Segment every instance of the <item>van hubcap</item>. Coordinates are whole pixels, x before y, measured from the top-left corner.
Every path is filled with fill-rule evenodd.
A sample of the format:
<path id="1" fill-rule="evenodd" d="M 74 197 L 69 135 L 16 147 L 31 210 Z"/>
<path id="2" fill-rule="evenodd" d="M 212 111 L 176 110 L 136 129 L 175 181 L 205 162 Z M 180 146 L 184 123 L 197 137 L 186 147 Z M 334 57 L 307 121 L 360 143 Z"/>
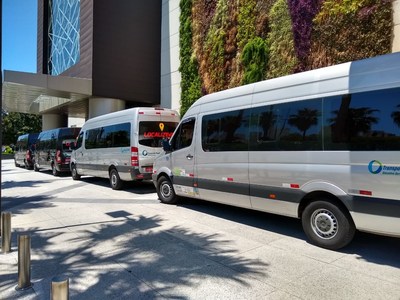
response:
<path id="1" fill-rule="evenodd" d="M 114 173 L 111 178 L 111 181 L 112 185 L 116 185 L 117 181 L 116 175 Z"/>
<path id="2" fill-rule="evenodd" d="M 326 209 L 319 209 L 315 211 L 314 212 L 311 217 L 311 226 L 314 232 L 315 233 L 321 238 L 326 239 L 330 239 L 337 235 L 338 229 L 338 222 L 334 214 L 328 210 Z"/>
<path id="3" fill-rule="evenodd" d="M 167 198 L 171 196 L 171 188 L 169 184 L 167 183 L 163 183 L 161 187 L 161 192 L 164 197 Z"/>

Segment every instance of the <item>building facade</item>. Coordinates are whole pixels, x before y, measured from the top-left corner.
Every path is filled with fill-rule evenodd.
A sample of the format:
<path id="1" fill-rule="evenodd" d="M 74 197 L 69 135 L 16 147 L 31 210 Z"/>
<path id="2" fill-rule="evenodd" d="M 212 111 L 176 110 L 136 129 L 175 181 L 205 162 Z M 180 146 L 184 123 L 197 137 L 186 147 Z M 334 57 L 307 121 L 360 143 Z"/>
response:
<path id="1" fill-rule="evenodd" d="M 107 0 L 38 0 L 37 74 L 5 70 L 3 86 L 3 107 L 9 111 L 41 114 L 43 118 L 43 129 L 65 126 L 79 126 L 89 118 L 106 113 L 137 106 L 159 106 L 179 110 L 181 95 L 181 75 L 179 71 L 180 61 L 179 54 L 180 0 L 116 0 L 111 2 Z M 392 52 L 400 51 L 400 0 L 392 1 L 393 19 Z"/>
<path id="2" fill-rule="evenodd" d="M 43 129 L 64 126 L 80 126 L 86 119 L 102 114 L 136 106 L 160 106 L 161 70 L 161 4 L 159 0 L 117 0 L 112 2 L 105 0 L 38 0 L 37 74 L 11 71 L 5 71 L 3 101 L 6 109 L 13 111 L 34 113 L 43 115 Z"/>

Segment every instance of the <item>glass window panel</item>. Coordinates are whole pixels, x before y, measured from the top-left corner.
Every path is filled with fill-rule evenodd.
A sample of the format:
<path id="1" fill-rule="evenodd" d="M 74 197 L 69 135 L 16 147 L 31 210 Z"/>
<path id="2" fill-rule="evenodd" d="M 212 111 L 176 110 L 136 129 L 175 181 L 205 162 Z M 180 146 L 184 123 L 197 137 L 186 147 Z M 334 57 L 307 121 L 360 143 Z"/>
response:
<path id="1" fill-rule="evenodd" d="M 350 95 L 331 97 L 324 100 L 325 114 L 325 149 L 330 150 L 356 150 L 360 151 L 383 150 L 400 150 L 400 88 L 357 93 Z"/>
<path id="2" fill-rule="evenodd" d="M 131 128 L 130 123 L 124 123 L 122 124 L 118 124 L 113 126 L 113 127 L 110 131 L 114 132 L 113 133 L 113 147 L 129 147 L 130 145 L 130 136 Z"/>
<path id="3" fill-rule="evenodd" d="M 139 144 L 146 146 L 153 147 L 162 147 L 162 139 L 170 139 L 178 123 L 174 122 L 165 122 L 147 121 L 143 121 L 139 123 Z"/>
<path id="4" fill-rule="evenodd" d="M 252 112 L 250 129 L 251 145 L 250 149 L 253 151 L 263 151 L 267 150 L 284 151 L 291 151 L 322 150 L 322 103 L 320 99 L 314 99 L 266 106 L 254 108 Z"/>
<path id="5" fill-rule="evenodd" d="M 204 116 L 202 120 L 202 147 L 205 152 L 215 151 L 244 151 L 248 150 L 249 130 L 249 121 L 250 109 L 245 110 L 238 110 L 216 114 L 208 115 Z"/>
<path id="6" fill-rule="evenodd" d="M 48 73 L 52 75 L 58 75 L 60 74 L 78 62 L 80 57 L 80 16 L 80 0 L 49 0 L 49 16 L 48 39 Z"/>
<path id="7" fill-rule="evenodd" d="M 195 125 L 195 119 L 189 119 L 182 122 L 176 133 L 171 141 L 171 146 L 173 150 L 177 150 L 188 147 L 191 145 L 193 138 L 194 129 Z"/>

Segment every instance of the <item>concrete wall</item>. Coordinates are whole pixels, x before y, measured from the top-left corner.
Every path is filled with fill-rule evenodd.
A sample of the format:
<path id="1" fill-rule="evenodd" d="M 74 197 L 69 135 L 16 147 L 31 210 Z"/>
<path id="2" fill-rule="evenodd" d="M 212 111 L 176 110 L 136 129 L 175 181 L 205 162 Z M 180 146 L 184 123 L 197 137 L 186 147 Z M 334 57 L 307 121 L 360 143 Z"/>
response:
<path id="1" fill-rule="evenodd" d="M 42 117 L 42 129 L 43 131 L 46 130 L 63 127 L 68 127 L 68 118 L 66 115 L 52 114 L 43 114 Z"/>
<path id="2" fill-rule="evenodd" d="M 170 108 L 179 110 L 180 106 L 181 92 L 180 84 L 181 80 L 181 76 L 178 70 L 180 65 L 179 54 L 179 17 L 180 15 L 179 0 L 162 0 L 162 21 L 161 44 L 161 96 L 160 103 L 161 107 Z"/>

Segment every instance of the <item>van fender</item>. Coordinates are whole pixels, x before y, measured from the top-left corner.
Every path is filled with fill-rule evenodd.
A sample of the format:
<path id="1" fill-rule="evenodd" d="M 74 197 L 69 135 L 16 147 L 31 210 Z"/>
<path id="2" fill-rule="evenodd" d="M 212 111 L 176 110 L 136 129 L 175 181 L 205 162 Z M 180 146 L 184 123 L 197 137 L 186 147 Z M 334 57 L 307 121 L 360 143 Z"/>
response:
<path id="1" fill-rule="evenodd" d="M 323 191 L 331 194 L 335 196 L 340 197 L 347 196 L 347 194 L 344 190 L 333 184 L 329 182 L 323 181 L 310 181 L 312 182 L 308 182 L 301 186 L 301 190 L 307 194 L 317 191 Z"/>
<path id="2" fill-rule="evenodd" d="M 168 167 L 164 166 L 157 170 L 157 179 L 161 176 L 159 175 L 165 174 L 172 180 L 173 175 L 172 174 L 172 169 L 171 171 Z"/>
<path id="3" fill-rule="evenodd" d="M 311 181 L 306 183 L 299 188 L 304 192 L 304 197 L 300 202 L 298 214 L 300 218 L 302 212 L 307 204 L 309 203 L 312 198 L 309 198 L 306 196 L 315 193 L 320 194 L 321 192 L 329 194 L 336 197 L 338 203 L 340 203 L 346 207 L 350 212 L 349 199 L 349 195 L 342 189 L 334 184 L 330 182 L 322 181 Z"/>

